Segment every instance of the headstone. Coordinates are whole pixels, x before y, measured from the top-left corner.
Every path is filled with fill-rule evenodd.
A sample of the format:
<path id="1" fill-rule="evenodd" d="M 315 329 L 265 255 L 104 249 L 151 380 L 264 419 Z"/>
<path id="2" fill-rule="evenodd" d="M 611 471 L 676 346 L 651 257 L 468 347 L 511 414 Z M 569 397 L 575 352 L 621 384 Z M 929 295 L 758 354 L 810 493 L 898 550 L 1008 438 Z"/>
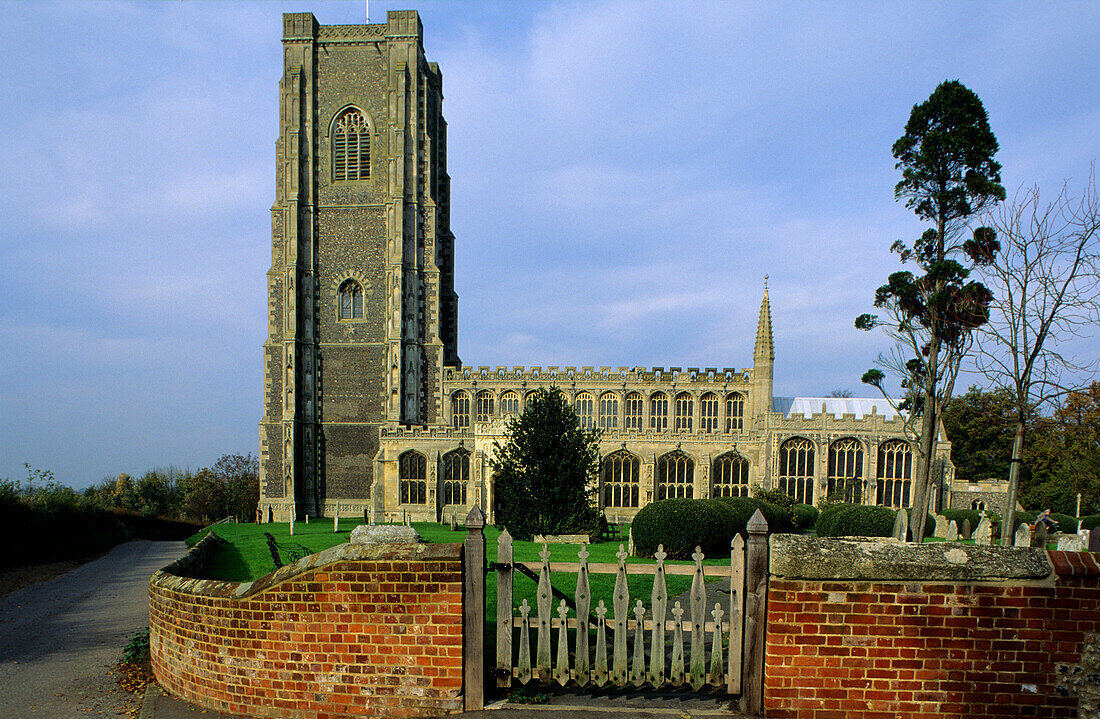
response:
<path id="1" fill-rule="evenodd" d="M 1080 552 L 1086 551 L 1087 545 L 1084 539 L 1079 535 L 1063 535 L 1058 540 L 1057 548 L 1059 551 Z"/>
<path id="2" fill-rule="evenodd" d="M 905 542 L 907 538 L 908 530 L 908 514 L 903 508 L 896 513 L 892 534 L 893 539 L 898 541 Z"/>
<path id="3" fill-rule="evenodd" d="M 1029 526 L 1026 522 L 1023 523 L 1017 528 L 1014 539 L 1014 546 L 1019 547 L 1030 547 L 1031 545 L 1032 534 Z"/>
<path id="4" fill-rule="evenodd" d="M 294 518 L 292 513 L 290 520 L 289 521 L 289 533 L 292 537 L 294 534 Z"/>
<path id="5" fill-rule="evenodd" d="M 360 525 L 353 530 L 350 537 L 350 544 L 375 544 L 420 542 L 422 537 L 411 527 L 400 525 Z"/>
<path id="6" fill-rule="evenodd" d="M 1049 541 L 1049 533 L 1045 523 L 1041 522 L 1038 522 L 1032 536 L 1032 547 L 1046 549 Z"/>
<path id="7" fill-rule="evenodd" d="M 934 515 L 935 521 L 934 537 L 942 539 L 946 538 L 949 520 L 945 517 L 937 514 L 938 515 Z"/>
<path id="8" fill-rule="evenodd" d="M 628 544 L 627 551 L 629 555 L 633 556 L 635 551 L 632 533 L 632 525 L 628 533 Z"/>
<path id="9" fill-rule="evenodd" d="M 305 523 L 308 524 L 309 524 L 309 513 L 305 514 Z"/>
<path id="10" fill-rule="evenodd" d="M 953 519 L 949 521 L 944 537 L 945 541 L 957 541 L 959 537 L 957 525 Z"/>
<path id="11" fill-rule="evenodd" d="M 453 511 L 451 516 L 450 525 L 450 529 L 453 531 L 457 531 L 457 511 Z"/>
<path id="12" fill-rule="evenodd" d="M 992 524 L 987 516 L 983 516 L 974 533 L 975 544 L 988 546 L 992 544 Z"/>
<path id="13" fill-rule="evenodd" d="M 1088 549 L 1089 552 L 1100 552 L 1100 526 L 1088 530 L 1089 534 Z"/>
<path id="14" fill-rule="evenodd" d="M 339 533 L 339 515 L 340 507 L 338 501 L 335 506 L 334 517 L 334 533 Z"/>
<path id="15" fill-rule="evenodd" d="M 963 523 L 961 529 L 959 533 L 960 537 L 964 539 L 969 539 L 972 537 L 973 531 L 969 518 L 964 518 Z"/>
<path id="16" fill-rule="evenodd" d="M 406 513 L 404 525 L 411 528 L 411 515 L 410 515 Z"/>
<path id="17" fill-rule="evenodd" d="M 369 519 L 369 511 L 367 507 L 364 507 L 363 514 L 363 521 L 366 525 L 367 524 L 371 523 Z"/>

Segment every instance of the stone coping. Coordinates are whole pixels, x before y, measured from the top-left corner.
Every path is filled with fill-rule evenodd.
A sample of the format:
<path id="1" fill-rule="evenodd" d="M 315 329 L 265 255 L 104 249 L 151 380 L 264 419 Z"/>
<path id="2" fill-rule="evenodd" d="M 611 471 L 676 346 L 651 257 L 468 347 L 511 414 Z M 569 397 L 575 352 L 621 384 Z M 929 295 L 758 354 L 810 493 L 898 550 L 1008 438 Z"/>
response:
<path id="1" fill-rule="evenodd" d="M 219 537 L 215 540 L 209 539 L 216 536 L 211 533 L 188 552 L 184 557 L 152 575 L 150 585 L 157 588 L 212 598 L 242 599 L 250 597 L 304 573 L 340 562 L 362 560 L 368 561 L 379 560 L 421 562 L 462 560 L 463 545 L 459 543 L 443 543 L 431 544 L 410 542 L 383 544 L 340 544 L 303 558 L 256 580 L 248 582 L 235 582 L 189 577 L 180 573 L 181 567 L 190 568 L 203 563 L 207 554 L 223 540 Z"/>
<path id="2" fill-rule="evenodd" d="M 1051 575 L 1052 566 L 1044 550 L 1021 547 L 986 546 L 953 542 L 910 544 L 886 538 L 822 538 L 788 534 L 771 535 L 769 571 L 772 577 L 784 579 L 835 580 L 929 581 L 993 581 L 1046 579 Z"/>

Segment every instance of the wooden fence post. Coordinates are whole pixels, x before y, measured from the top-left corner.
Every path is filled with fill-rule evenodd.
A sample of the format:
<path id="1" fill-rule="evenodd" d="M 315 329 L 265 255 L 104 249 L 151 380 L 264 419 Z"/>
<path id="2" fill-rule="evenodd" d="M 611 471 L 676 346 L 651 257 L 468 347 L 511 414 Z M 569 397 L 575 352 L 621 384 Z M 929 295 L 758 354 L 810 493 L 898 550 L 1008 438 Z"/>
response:
<path id="1" fill-rule="evenodd" d="M 512 675 L 513 597 L 512 593 L 513 585 L 512 563 L 513 559 L 512 538 L 505 528 L 498 537 L 497 562 L 496 566 L 497 578 L 497 666 L 496 686 L 507 689 L 511 687 Z"/>
<path id="2" fill-rule="evenodd" d="M 745 572 L 745 653 L 743 665 L 741 708 L 745 715 L 755 717 L 763 716 L 763 683 L 765 650 L 768 555 L 767 522 L 758 508 L 749 521 L 746 528 L 749 535 Z"/>
<path id="3" fill-rule="evenodd" d="M 484 706 L 485 693 L 484 680 L 484 645 L 486 562 L 486 545 L 483 529 L 486 516 L 476 503 L 466 518 L 467 536 L 464 543 L 463 590 L 463 661 L 464 711 L 481 710 Z"/>

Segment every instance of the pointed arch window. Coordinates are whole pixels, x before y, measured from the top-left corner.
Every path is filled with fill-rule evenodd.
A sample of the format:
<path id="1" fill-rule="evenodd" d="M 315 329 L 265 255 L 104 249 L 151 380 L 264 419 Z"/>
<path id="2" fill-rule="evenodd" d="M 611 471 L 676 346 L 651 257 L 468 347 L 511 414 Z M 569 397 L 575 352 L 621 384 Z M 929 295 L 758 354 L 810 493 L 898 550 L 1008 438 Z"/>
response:
<path id="1" fill-rule="evenodd" d="M 657 459 L 657 491 L 659 500 L 670 498 L 693 498 L 694 464 L 693 460 L 681 450 L 675 450 Z"/>
<path id="2" fill-rule="evenodd" d="M 469 477 L 470 452 L 462 447 L 445 454 L 442 458 L 441 476 L 443 501 L 443 505 L 467 505 L 467 489 Z"/>
<path id="3" fill-rule="evenodd" d="M 520 410 L 520 405 L 519 396 L 516 392 L 508 390 L 502 395 L 500 404 L 502 414 L 518 414 Z"/>
<path id="4" fill-rule="evenodd" d="M 652 395 L 650 399 L 650 428 L 659 431 L 664 431 L 668 429 L 668 396 L 661 391 Z"/>
<path id="5" fill-rule="evenodd" d="M 593 395 L 587 392 L 582 392 L 576 396 L 575 404 L 575 408 L 578 419 L 579 426 L 584 429 L 591 429 L 594 425 L 594 399 Z"/>
<path id="6" fill-rule="evenodd" d="M 895 508 L 909 508 L 912 473 L 912 450 L 910 444 L 903 440 L 891 440 L 881 444 L 879 448 L 877 467 L 877 505 Z"/>
<path id="7" fill-rule="evenodd" d="M 601 395 L 599 402 L 599 416 L 598 425 L 601 429 L 608 430 L 614 430 L 618 428 L 619 399 L 616 394 L 609 392 Z"/>
<path id="8" fill-rule="evenodd" d="M 631 430 L 642 430 L 643 409 L 644 403 L 643 396 L 637 392 L 631 392 L 626 397 L 624 403 L 624 429 Z"/>
<path id="9" fill-rule="evenodd" d="M 814 444 L 810 439 L 795 437 L 785 441 L 780 447 L 779 468 L 779 484 L 782 491 L 800 503 L 813 504 L 814 464 L 815 457 Z"/>
<path id="10" fill-rule="evenodd" d="M 481 422 L 485 422 L 490 420 L 494 413 L 494 396 L 488 391 L 483 391 L 477 394 L 476 401 L 476 421 Z"/>
<path id="11" fill-rule="evenodd" d="M 712 466 L 712 480 L 711 497 L 740 497 L 749 496 L 748 474 L 749 464 L 748 460 L 732 453 L 726 453 L 714 459 Z"/>
<path id="12" fill-rule="evenodd" d="M 684 431 L 689 432 L 692 430 L 693 412 L 693 398 L 689 393 L 683 392 L 676 396 L 675 405 L 675 427 L 677 431 Z"/>
<path id="13" fill-rule="evenodd" d="M 470 426 L 470 397 L 468 393 L 464 391 L 457 391 L 452 396 L 451 408 L 452 416 L 452 426 L 455 428 L 465 428 Z"/>
<path id="14" fill-rule="evenodd" d="M 861 504 L 863 499 L 862 495 L 864 454 L 861 442 L 853 437 L 838 439 L 830 445 L 827 478 L 827 497 L 849 503 Z"/>
<path id="15" fill-rule="evenodd" d="M 620 450 L 605 457 L 602 462 L 601 473 L 603 507 L 639 507 L 640 467 L 640 458 L 626 450 Z"/>
<path id="16" fill-rule="evenodd" d="M 332 136 L 332 149 L 333 181 L 363 180 L 370 178 L 370 128 L 362 113 L 355 108 L 348 108 L 341 113 L 333 123 Z"/>
<path id="17" fill-rule="evenodd" d="M 426 458 L 418 452 L 410 450 L 399 456 L 399 478 L 400 500 L 401 504 L 426 504 Z"/>
<path id="18" fill-rule="evenodd" d="M 708 433 L 717 432 L 719 427 L 718 423 L 719 401 L 717 396 L 712 393 L 707 393 L 700 399 L 701 421 L 701 430 Z"/>
<path id="19" fill-rule="evenodd" d="M 349 278 L 340 285 L 338 292 L 339 319 L 344 320 L 359 319 L 363 318 L 363 293 L 362 288 L 358 282 Z"/>
<path id="20" fill-rule="evenodd" d="M 735 392 L 727 395 L 726 400 L 726 432 L 741 431 L 743 427 L 744 397 L 742 394 Z"/>

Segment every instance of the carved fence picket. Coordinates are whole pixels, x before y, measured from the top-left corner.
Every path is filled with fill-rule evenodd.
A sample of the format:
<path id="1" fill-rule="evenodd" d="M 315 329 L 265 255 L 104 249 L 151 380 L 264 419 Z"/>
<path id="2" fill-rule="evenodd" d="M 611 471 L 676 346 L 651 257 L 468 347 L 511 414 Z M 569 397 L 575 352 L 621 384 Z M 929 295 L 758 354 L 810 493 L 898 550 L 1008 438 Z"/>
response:
<path id="1" fill-rule="evenodd" d="M 588 683 L 590 674 L 589 663 L 588 625 L 590 602 L 591 598 L 590 593 L 587 559 L 590 555 L 584 544 L 577 555 L 580 562 L 580 567 L 577 574 L 577 582 L 575 594 L 575 603 L 577 615 L 576 650 L 576 666 L 575 679 L 578 685 L 583 687 Z"/>
<path id="2" fill-rule="evenodd" d="M 705 681 L 706 664 L 703 627 L 705 622 L 705 583 L 702 565 L 703 554 L 698 547 L 692 555 L 695 565 L 690 594 L 690 605 L 692 629 L 691 636 L 691 652 L 688 672 L 690 685 L 696 690 L 700 689 Z"/>
<path id="3" fill-rule="evenodd" d="M 616 555 L 619 561 L 619 566 L 617 574 L 613 599 L 614 621 L 614 647 L 612 673 L 611 677 L 613 683 L 619 686 L 625 686 L 627 682 L 627 633 L 629 594 L 625 566 L 626 553 L 622 544 Z"/>
<path id="4" fill-rule="evenodd" d="M 538 585 L 537 600 L 538 620 L 536 666 L 536 672 L 540 680 L 548 682 L 551 678 L 550 654 L 551 634 L 551 588 L 549 563 L 550 553 L 545 542 L 539 556 L 542 561 Z"/>
<path id="5" fill-rule="evenodd" d="M 655 557 L 656 563 L 651 600 L 651 605 L 653 618 L 651 634 L 651 664 L 649 680 L 654 688 L 658 688 L 665 682 L 665 624 L 667 597 L 667 586 L 665 578 L 664 560 L 667 556 L 663 549 L 663 545 L 659 545 Z"/>

